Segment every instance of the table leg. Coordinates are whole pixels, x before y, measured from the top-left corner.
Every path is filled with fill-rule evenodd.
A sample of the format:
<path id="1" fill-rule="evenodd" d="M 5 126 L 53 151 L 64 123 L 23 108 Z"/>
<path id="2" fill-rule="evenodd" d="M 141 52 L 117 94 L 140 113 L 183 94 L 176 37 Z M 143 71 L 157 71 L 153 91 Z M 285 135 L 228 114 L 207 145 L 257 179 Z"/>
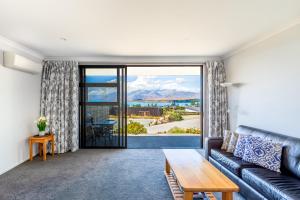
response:
<path id="1" fill-rule="evenodd" d="M 223 192 L 222 195 L 222 200 L 232 200 L 233 198 L 233 193 L 231 192 Z"/>
<path id="2" fill-rule="evenodd" d="M 193 200 L 193 192 L 184 192 L 184 200 Z"/>
<path id="3" fill-rule="evenodd" d="M 53 139 L 51 144 L 52 150 L 52 157 L 54 157 L 54 141 Z"/>
<path id="4" fill-rule="evenodd" d="M 42 156 L 42 144 L 40 143 L 38 143 L 38 148 L 39 156 Z"/>
<path id="5" fill-rule="evenodd" d="M 47 144 L 45 141 L 43 144 L 43 160 L 45 161 L 46 160 L 47 148 Z"/>
<path id="6" fill-rule="evenodd" d="M 30 139 L 29 142 L 29 157 L 31 162 L 33 160 L 32 155 L 32 143 Z"/>
<path id="7" fill-rule="evenodd" d="M 168 175 L 170 172 L 170 166 L 167 159 L 165 161 L 165 170 Z"/>

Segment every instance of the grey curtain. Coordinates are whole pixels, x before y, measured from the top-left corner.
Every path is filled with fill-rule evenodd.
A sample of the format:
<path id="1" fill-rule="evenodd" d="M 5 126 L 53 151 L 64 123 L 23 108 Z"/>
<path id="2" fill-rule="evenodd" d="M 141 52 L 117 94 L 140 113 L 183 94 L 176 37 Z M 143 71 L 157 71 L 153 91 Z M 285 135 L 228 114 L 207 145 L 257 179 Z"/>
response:
<path id="1" fill-rule="evenodd" d="M 210 61 L 206 62 L 207 84 L 207 111 L 208 117 L 207 115 L 208 125 L 208 137 L 218 137 L 223 135 L 224 130 L 229 129 L 228 122 L 228 105 L 227 90 L 225 87 L 221 87 L 220 84 L 226 81 L 226 77 L 225 68 L 223 62 L 219 61 Z"/>
<path id="2" fill-rule="evenodd" d="M 40 114 L 44 116 L 48 119 L 50 131 L 55 134 L 56 145 L 55 150 L 58 153 L 63 153 L 69 151 L 77 151 L 79 144 L 78 138 L 79 134 L 79 74 L 78 63 L 74 61 L 44 61 L 41 82 L 41 89 Z"/>

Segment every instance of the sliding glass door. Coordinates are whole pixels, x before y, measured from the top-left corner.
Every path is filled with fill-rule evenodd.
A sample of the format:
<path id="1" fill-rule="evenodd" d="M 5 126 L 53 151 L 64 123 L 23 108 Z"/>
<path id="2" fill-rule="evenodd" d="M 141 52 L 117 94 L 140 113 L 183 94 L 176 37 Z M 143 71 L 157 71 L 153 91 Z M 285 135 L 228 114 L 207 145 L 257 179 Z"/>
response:
<path id="1" fill-rule="evenodd" d="M 80 133 L 80 144 L 81 148 L 126 148 L 127 144 L 126 123 L 127 123 L 126 82 L 126 66 L 80 66 L 81 77 L 80 90 L 81 88 L 80 105 L 80 120 L 81 124 Z"/>

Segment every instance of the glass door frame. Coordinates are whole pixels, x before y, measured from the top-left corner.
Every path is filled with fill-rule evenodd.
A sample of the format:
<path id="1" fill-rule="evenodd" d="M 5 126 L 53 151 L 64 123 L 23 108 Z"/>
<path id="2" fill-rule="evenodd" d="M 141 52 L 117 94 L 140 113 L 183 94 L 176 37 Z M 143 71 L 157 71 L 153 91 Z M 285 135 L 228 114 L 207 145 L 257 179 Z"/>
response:
<path id="1" fill-rule="evenodd" d="M 80 88 L 79 103 L 79 110 L 80 108 L 79 117 L 80 128 L 79 135 L 79 147 L 85 149 L 94 149 L 117 148 L 115 149 L 122 148 L 127 148 L 127 65 L 79 65 L 80 79 L 79 90 Z M 85 107 L 88 105 L 95 106 L 99 105 L 100 106 L 110 105 L 114 106 L 118 106 L 118 145 L 108 146 L 110 145 L 104 146 L 87 146 L 85 142 L 86 137 L 85 114 Z M 86 87 L 117 87 L 117 102 L 86 102 Z M 117 83 L 86 83 L 86 79 L 85 72 L 86 69 L 102 69 L 100 68 L 107 69 L 117 69 Z"/>

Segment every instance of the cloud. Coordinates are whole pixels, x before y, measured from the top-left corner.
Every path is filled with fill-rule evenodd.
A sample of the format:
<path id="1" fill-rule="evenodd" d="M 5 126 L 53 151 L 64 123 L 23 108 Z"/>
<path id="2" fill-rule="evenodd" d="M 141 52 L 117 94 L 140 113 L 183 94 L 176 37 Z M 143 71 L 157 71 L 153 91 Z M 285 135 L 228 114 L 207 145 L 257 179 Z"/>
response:
<path id="1" fill-rule="evenodd" d="M 107 83 L 116 83 L 117 81 L 117 79 L 113 79 L 106 82 Z"/>
<path id="2" fill-rule="evenodd" d="M 128 83 L 128 90 L 130 91 L 134 91 L 144 89 L 144 90 L 149 89 L 159 89 L 160 87 L 161 81 L 159 80 L 155 80 L 155 77 L 147 76 L 138 76 L 136 80 Z"/>
<path id="3" fill-rule="evenodd" d="M 133 92 L 131 91 L 142 90 L 168 90 L 187 91 L 193 91 L 193 89 L 191 88 L 186 87 L 182 84 L 186 82 L 185 81 L 184 78 L 177 78 L 174 80 L 162 80 L 157 77 L 149 76 L 138 76 L 136 80 L 131 82 L 128 82 L 128 91 Z"/>
<path id="4" fill-rule="evenodd" d="M 100 89 L 102 88 L 90 88 L 88 91 L 88 95 L 90 96 L 94 96 L 94 95 L 98 96 L 102 96 L 114 93 L 116 93 L 116 90 L 112 88 Z"/>
<path id="5" fill-rule="evenodd" d="M 185 79 L 183 78 L 176 78 L 176 82 L 180 84 L 185 83 Z"/>

